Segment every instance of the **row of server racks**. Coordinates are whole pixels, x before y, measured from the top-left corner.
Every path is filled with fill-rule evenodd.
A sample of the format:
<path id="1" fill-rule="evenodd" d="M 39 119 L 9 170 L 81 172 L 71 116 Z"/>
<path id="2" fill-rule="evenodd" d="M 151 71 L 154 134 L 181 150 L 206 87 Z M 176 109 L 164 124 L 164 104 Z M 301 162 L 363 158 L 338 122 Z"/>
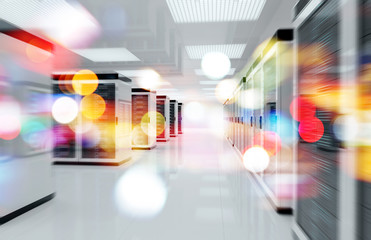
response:
<path id="1" fill-rule="evenodd" d="M 169 141 L 171 137 L 177 137 L 182 125 L 179 121 L 178 110 L 183 105 L 176 100 L 170 100 L 166 95 L 158 95 L 152 90 L 131 87 L 132 80 L 114 73 L 97 73 L 99 83 L 92 95 L 100 96 L 104 102 L 103 106 L 94 98 L 88 109 L 81 110 L 76 118 L 71 130 L 71 123 L 65 124 L 54 121 L 54 137 L 57 144 L 53 150 L 54 164 L 104 165 L 120 165 L 131 160 L 132 150 L 150 150 L 156 147 L 157 142 Z M 73 74 L 53 74 L 53 94 L 56 99 L 66 96 L 73 99 L 77 102 L 82 102 L 83 96 L 73 92 L 73 79 L 78 73 Z M 85 110 L 93 113 L 100 112 L 103 107 L 104 113 L 96 119 L 88 119 L 82 115 Z M 95 133 L 91 125 L 98 128 L 99 132 Z M 84 83 L 84 87 L 89 88 L 89 83 Z"/>
<path id="2" fill-rule="evenodd" d="M 293 30 L 280 29 L 252 63 L 246 75 L 241 81 L 233 96 L 224 105 L 225 122 L 227 139 L 240 151 L 242 157 L 246 149 L 255 144 L 263 146 L 267 143 L 264 139 L 264 132 L 276 132 L 273 148 L 280 147 L 281 151 L 270 157 L 270 164 L 264 171 L 253 174 L 276 210 L 287 213 L 293 212 L 295 220 L 292 229 L 293 237 L 300 240 L 371 239 L 371 155 L 370 134 L 366 131 L 371 119 L 367 115 L 370 110 L 371 22 L 371 0 L 299 0 L 294 10 Z M 321 123 L 306 128 L 301 125 L 300 120 L 307 114 L 312 115 L 312 119 Z M 314 106 L 307 103 L 305 99 L 310 99 Z M 244 96 L 248 92 L 249 97 Z"/>

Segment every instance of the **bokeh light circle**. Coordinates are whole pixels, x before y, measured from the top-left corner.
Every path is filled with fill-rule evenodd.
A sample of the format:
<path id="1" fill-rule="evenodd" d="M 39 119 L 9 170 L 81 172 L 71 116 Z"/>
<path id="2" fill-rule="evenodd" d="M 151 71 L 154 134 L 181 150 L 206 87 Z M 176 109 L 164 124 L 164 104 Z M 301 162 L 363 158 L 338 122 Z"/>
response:
<path id="1" fill-rule="evenodd" d="M 341 115 L 343 116 L 338 116 L 335 120 L 333 124 L 333 131 L 337 139 L 346 142 L 354 141 L 356 138 L 359 132 L 360 127 L 360 123 L 358 122 L 356 117 L 351 115 Z"/>
<path id="2" fill-rule="evenodd" d="M 252 172 L 257 173 L 263 172 L 268 166 L 270 161 L 269 155 L 266 150 L 265 150 L 261 147 L 255 146 L 250 148 L 244 153 L 243 158 L 243 163 L 246 169 Z"/>
<path id="3" fill-rule="evenodd" d="M 308 143 L 312 143 L 316 142 L 321 139 L 324 133 L 324 126 L 320 119 L 314 117 L 300 122 L 299 129 L 299 133 L 302 139 Z"/>
<path id="4" fill-rule="evenodd" d="M 21 128 L 21 106 L 16 100 L 9 96 L 0 96 L 0 138 L 4 139 L 5 140 L 10 140 L 14 139 L 20 134 Z"/>
<path id="5" fill-rule="evenodd" d="M 208 77 L 215 80 L 221 79 L 225 77 L 229 72 L 231 67 L 231 63 L 229 58 L 224 53 L 218 52 L 210 52 L 206 54 L 205 54 L 202 59 L 201 66 L 203 73 Z"/>
<path id="6" fill-rule="evenodd" d="M 69 97 L 59 97 L 54 103 L 52 107 L 52 115 L 55 120 L 56 121 L 62 124 L 67 124 L 71 122 L 77 117 L 79 109 L 78 110 L 78 105 L 75 100 Z"/>
<path id="7" fill-rule="evenodd" d="M 245 90 L 241 91 L 241 101 L 238 102 L 239 105 L 244 108 L 251 109 L 259 109 L 263 107 L 262 105 L 262 101 L 261 101 L 263 97 L 261 92 L 257 89 L 247 89 L 249 90 Z"/>
<path id="8" fill-rule="evenodd" d="M 80 106 L 83 116 L 89 119 L 97 119 L 103 115 L 105 111 L 106 107 L 106 105 L 105 101 L 100 95 L 96 94 L 92 94 L 85 96 L 81 101 Z"/>
<path id="9" fill-rule="evenodd" d="M 161 82 L 161 80 L 160 75 L 155 71 L 150 69 L 148 70 L 141 70 L 141 71 L 137 79 L 137 82 L 138 84 L 141 88 L 149 90 L 156 89 L 160 86 Z"/>
<path id="10" fill-rule="evenodd" d="M 231 97 L 238 84 L 238 82 L 234 79 L 226 79 L 219 82 L 216 87 L 215 92 L 216 97 L 220 103 L 225 103 L 225 101 Z"/>
<path id="11" fill-rule="evenodd" d="M 90 70 L 85 69 L 77 72 L 74 76 L 72 80 L 72 84 L 74 91 L 78 94 L 83 95 L 87 95 L 91 94 L 97 89 L 99 81 L 97 76 L 94 72 Z"/>
<path id="12" fill-rule="evenodd" d="M 304 97 L 297 97 L 291 102 L 290 107 L 290 112 L 292 116 L 295 120 L 300 122 L 301 121 L 308 119 L 312 119 L 314 116 L 316 111 L 316 107 L 308 98 Z M 295 106 L 297 110 L 297 115 L 295 115 L 294 108 L 295 110 Z"/>
<path id="13" fill-rule="evenodd" d="M 263 146 L 262 146 L 268 154 L 269 156 L 273 156 L 277 154 L 280 151 L 281 147 L 281 139 L 279 135 L 275 132 L 270 131 L 266 131 L 261 134 L 256 134 L 254 137 L 254 146 L 261 145 L 262 142 L 263 144 Z"/>
<path id="14" fill-rule="evenodd" d="M 82 143 L 83 147 L 90 148 L 95 147 L 100 143 L 101 139 L 101 134 L 100 130 L 96 125 L 92 124 L 91 125 L 90 130 L 83 133 L 82 136 Z"/>
<path id="15" fill-rule="evenodd" d="M 167 195 L 167 190 L 163 181 L 160 177 L 148 170 L 137 167 L 136 168 L 130 169 L 121 176 L 115 187 L 115 200 L 117 205 L 122 212 L 136 217 L 147 218 L 153 217 L 160 213 L 166 203 Z"/>
<path id="16" fill-rule="evenodd" d="M 51 136 L 48 130 L 42 121 L 38 120 L 34 119 L 36 120 L 31 120 L 24 123 L 22 127 L 21 134 L 22 137 L 25 142 L 30 146 L 34 148 L 43 148 L 48 145 L 48 141 Z"/>
<path id="17" fill-rule="evenodd" d="M 141 120 L 141 127 L 144 133 L 148 135 L 149 136 L 156 136 L 161 135 L 163 131 L 164 131 L 166 126 L 165 123 L 165 117 L 160 113 L 156 111 L 150 111 L 143 116 Z M 155 119 L 156 121 L 156 126 L 153 124 L 151 124 L 151 119 Z"/>
<path id="18" fill-rule="evenodd" d="M 184 114 L 187 119 L 193 122 L 199 122 L 203 120 L 205 116 L 205 106 L 200 103 L 196 101 L 193 101 L 186 104 L 184 110 Z"/>

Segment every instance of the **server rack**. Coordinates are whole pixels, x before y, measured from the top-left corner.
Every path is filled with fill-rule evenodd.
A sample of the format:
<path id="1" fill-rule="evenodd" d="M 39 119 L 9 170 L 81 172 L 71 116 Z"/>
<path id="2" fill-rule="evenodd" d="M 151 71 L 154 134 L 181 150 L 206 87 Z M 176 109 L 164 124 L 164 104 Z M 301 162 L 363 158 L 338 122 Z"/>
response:
<path id="1" fill-rule="evenodd" d="M 324 132 L 318 126 L 314 131 L 316 136 L 320 140 L 310 143 L 300 136 L 296 150 L 297 187 L 296 192 L 296 209 L 294 231 L 294 236 L 298 239 L 354 239 L 352 227 L 344 222 L 352 223 L 352 213 L 344 217 L 343 210 L 353 206 L 341 207 L 344 203 L 342 196 L 350 190 L 344 188 L 340 161 L 342 152 L 340 145 L 333 132 L 332 124 L 338 116 L 339 110 L 320 102 L 322 97 L 334 95 L 333 103 L 341 102 L 337 95 L 337 88 L 342 84 L 342 76 L 340 70 L 340 64 L 343 50 L 341 34 L 344 30 L 342 21 L 349 17 L 342 17 L 341 7 L 343 3 L 339 0 L 330 0 L 326 1 L 299 1 L 295 9 L 295 15 L 294 24 L 296 28 L 296 40 L 295 47 L 297 51 L 297 71 L 296 75 L 297 89 L 296 95 L 315 103 L 315 117 L 322 121 Z M 297 109 L 297 115 L 306 107 L 301 105 Z M 319 58 L 322 61 L 314 61 Z"/>
<path id="2" fill-rule="evenodd" d="M 178 135 L 178 123 L 177 119 L 178 113 L 178 101 L 176 100 L 170 100 L 170 137 L 177 137 Z"/>
<path id="3" fill-rule="evenodd" d="M 182 103 L 178 103 L 178 134 L 183 134 L 183 115 L 182 108 L 183 110 L 183 105 Z"/>
<path id="4" fill-rule="evenodd" d="M 105 73 L 103 74 L 96 74 L 99 80 L 98 86 L 93 94 L 99 95 L 104 100 L 105 106 L 103 114 L 96 119 L 89 119 L 83 116 L 81 110 L 72 125 L 54 122 L 54 135 L 56 142 L 53 153 L 54 164 L 105 165 L 112 165 L 117 166 L 123 164 L 131 159 L 131 146 L 130 142 L 131 138 L 131 80 L 125 77 L 119 77 L 118 74 Z M 79 103 L 84 97 L 74 92 L 72 85 L 74 74 L 62 74 L 53 74 L 53 92 L 56 99 L 67 96 Z M 89 111 L 97 111 L 96 106 L 90 106 Z M 70 88 L 70 92 L 65 90 Z M 86 132 L 82 129 L 88 129 Z"/>
<path id="5" fill-rule="evenodd" d="M 149 150 L 156 147 L 156 117 L 152 114 L 156 112 L 156 92 L 154 91 L 138 88 L 132 88 L 132 122 L 133 128 L 132 149 L 139 150 Z"/>
<path id="6" fill-rule="evenodd" d="M 359 99 L 358 103 L 359 117 L 361 124 L 370 124 L 370 119 L 366 115 L 371 109 L 369 100 L 370 90 L 369 76 L 371 60 L 371 29 L 370 25 L 371 15 L 371 0 L 357 0 L 353 5 L 353 14 L 358 17 L 352 22 L 347 23 L 357 25 L 358 34 L 350 35 L 358 37 L 349 40 L 350 42 L 353 40 L 356 47 L 358 43 L 358 50 L 359 56 L 355 56 L 355 60 L 358 59 L 357 65 L 355 65 L 353 69 L 357 69 L 358 72 L 354 74 L 359 79 L 357 83 L 359 86 L 357 94 Z M 356 214 L 357 213 L 354 225 L 356 226 L 356 234 L 359 239 L 370 239 L 371 233 L 371 225 L 370 221 L 371 217 L 371 176 L 369 159 L 371 155 L 370 136 L 364 137 L 360 132 L 360 146 L 357 146 L 356 153 L 357 159 L 355 168 L 356 170 L 355 176 L 357 176 L 357 187 L 355 201 L 357 204 Z M 352 6 L 347 6 L 348 13 Z"/>
<path id="7" fill-rule="evenodd" d="M 170 140 L 170 130 L 169 126 L 170 112 L 170 101 L 168 96 L 161 96 L 159 95 L 156 97 L 157 101 L 157 113 L 162 114 L 160 115 L 156 115 L 157 117 L 156 121 L 157 125 L 157 141 L 160 142 L 166 142 Z"/>
<path id="8" fill-rule="evenodd" d="M 0 91 L 2 114 L 11 114 L 16 122 L 18 118 L 20 132 L 14 133 L 10 136 L 0 136 L 0 172 L 11 177 L 1 178 L 0 183 L 0 225 L 50 200 L 54 197 L 51 163 L 51 140 L 50 132 L 52 120 L 49 116 L 49 108 L 48 103 L 51 99 L 50 90 L 50 80 L 47 76 L 51 74 L 53 58 L 52 50 L 54 45 L 46 41 L 4 21 L 0 21 L 0 65 L 4 68 L 0 77 Z M 12 107 L 4 110 L 3 105 L 10 101 Z M 39 56 L 43 56 L 42 61 L 34 61 Z M 18 106 L 20 112 L 11 112 Z M 26 55 L 26 49 L 33 54 Z"/>
<path id="9" fill-rule="evenodd" d="M 258 173 L 252 173 L 255 177 L 275 209 L 280 213 L 292 213 L 294 188 L 294 167 L 292 151 L 294 147 L 294 122 L 290 115 L 290 104 L 293 100 L 294 96 L 293 87 L 294 82 L 293 77 L 293 57 L 292 53 L 293 43 L 293 29 L 279 29 L 264 49 L 260 52 L 235 91 L 232 99 L 233 119 L 232 128 L 233 126 L 232 141 L 242 157 L 247 149 L 257 145 L 269 150 L 270 156 L 270 162 L 268 167 L 265 171 Z"/>

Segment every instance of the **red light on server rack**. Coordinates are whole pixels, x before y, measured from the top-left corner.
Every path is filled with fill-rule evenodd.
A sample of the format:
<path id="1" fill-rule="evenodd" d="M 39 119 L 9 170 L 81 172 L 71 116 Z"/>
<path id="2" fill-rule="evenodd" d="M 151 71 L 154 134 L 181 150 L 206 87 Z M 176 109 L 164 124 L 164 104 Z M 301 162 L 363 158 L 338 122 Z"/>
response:
<path id="1" fill-rule="evenodd" d="M 299 133 L 302 139 L 307 142 L 312 143 L 316 142 L 321 139 L 324 133 L 324 126 L 320 119 L 313 117 L 314 118 L 309 118 L 305 120 L 300 122 L 299 129 Z"/>
<path id="2" fill-rule="evenodd" d="M 290 112 L 292 116 L 295 120 L 300 122 L 306 119 L 310 119 L 314 117 L 316 111 L 316 107 L 308 98 L 304 97 L 300 96 L 302 97 L 298 97 L 293 100 L 290 106 Z M 297 108 L 297 113 L 296 115 L 294 111 L 295 107 Z"/>

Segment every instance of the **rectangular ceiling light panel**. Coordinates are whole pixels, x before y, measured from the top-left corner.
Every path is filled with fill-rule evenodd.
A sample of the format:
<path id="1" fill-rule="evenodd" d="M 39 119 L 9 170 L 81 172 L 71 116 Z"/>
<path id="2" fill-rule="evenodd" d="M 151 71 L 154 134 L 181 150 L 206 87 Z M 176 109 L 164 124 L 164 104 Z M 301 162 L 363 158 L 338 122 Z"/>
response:
<path id="1" fill-rule="evenodd" d="M 249 21 L 256 21 L 260 16 L 266 2 L 266 0 L 167 0 L 167 3 L 174 20 L 177 23 L 194 23 L 217 22 Z"/>
<path id="2" fill-rule="evenodd" d="M 89 49 L 76 49 L 72 50 L 73 52 L 94 62 L 133 62 L 140 61 L 140 59 L 138 58 L 133 54 L 125 48 L 91 48 Z"/>
<path id="3" fill-rule="evenodd" d="M 202 59 L 202 58 L 206 53 L 213 52 L 219 52 L 223 53 L 231 59 L 237 59 L 241 58 L 245 50 L 246 46 L 246 44 L 222 44 L 220 45 L 195 45 L 185 46 L 186 51 L 190 59 Z"/>

